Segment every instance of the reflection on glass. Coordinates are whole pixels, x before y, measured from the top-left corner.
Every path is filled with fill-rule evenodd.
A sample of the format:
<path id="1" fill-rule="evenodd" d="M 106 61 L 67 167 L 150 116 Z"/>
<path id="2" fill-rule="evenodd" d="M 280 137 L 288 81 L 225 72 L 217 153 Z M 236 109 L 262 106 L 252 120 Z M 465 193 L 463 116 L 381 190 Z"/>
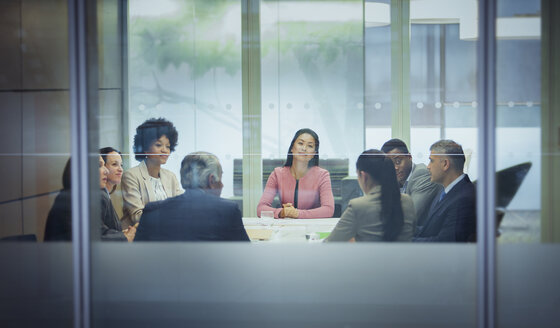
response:
<path id="1" fill-rule="evenodd" d="M 263 188 L 274 167 L 282 166 L 294 133 L 303 128 L 310 128 L 321 136 L 320 159 L 319 166 L 329 171 L 331 179 L 335 206 L 334 216 L 339 217 L 341 212 L 343 179 L 354 174 L 353 164 L 364 148 L 363 33 L 363 5 L 361 1 L 261 1 L 261 46 L 262 132 Z M 319 217 L 331 217 L 322 213 Z"/>
<path id="2" fill-rule="evenodd" d="M 130 133 L 126 137 L 132 140 L 135 128 L 147 119 L 162 117 L 174 123 L 180 135 L 175 154 L 170 156 L 166 167 L 178 177 L 182 156 L 196 150 L 208 150 L 216 154 L 222 162 L 225 182 L 223 196 L 227 198 L 234 196 L 233 188 L 234 160 L 240 158 L 242 153 L 241 58 L 241 5 L 239 1 L 213 1 L 191 0 L 187 1 L 162 1 L 155 5 L 150 1 L 130 1 L 129 6 L 129 106 L 128 110 Z M 132 158 L 125 158 L 126 166 L 132 167 L 138 163 Z"/>
<path id="3" fill-rule="evenodd" d="M 411 18 L 410 63 L 410 93 L 411 97 L 410 112 L 411 136 L 410 144 L 411 152 L 417 161 L 427 164 L 430 145 L 438 139 L 452 139 L 462 145 L 468 159 L 464 170 L 475 180 L 477 176 L 475 160 L 471 166 L 471 154 L 476 154 L 477 145 L 476 92 L 476 46 L 477 2 L 472 0 L 456 0 L 454 1 L 421 1 L 411 2 L 410 14 Z"/>
<path id="4" fill-rule="evenodd" d="M 390 0 L 385 1 L 365 2 L 365 28 L 364 40 L 365 62 L 364 71 L 365 93 L 365 148 L 372 148 L 379 149 L 383 143 L 391 138 L 391 118 L 392 104 L 391 94 L 392 90 L 391 83 L 392 79 L 391 74 L 391 37 L 390 14 Z"/>
<path id="5" fill-rule="evenodd" d="M 497 37 L 497 78 L 496 93 L 497 101 L 496 112 L 497 124 L 496 131 L 497 213 L 502 222 L 499 226 L 499 243 L 538 243 L 541 239 L 541 159 L 541 72 L 540 1 L 511 2 L 498 0 Z"/>

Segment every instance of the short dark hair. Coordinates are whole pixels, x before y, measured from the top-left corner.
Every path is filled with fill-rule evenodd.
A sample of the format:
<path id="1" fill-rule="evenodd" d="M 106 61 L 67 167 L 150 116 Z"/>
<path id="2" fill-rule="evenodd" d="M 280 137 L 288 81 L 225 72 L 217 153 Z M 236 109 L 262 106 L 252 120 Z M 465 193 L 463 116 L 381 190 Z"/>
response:
<path id="1" fill-rule="evenodd" d="M 465 156 L 462 148 L 459 144 L 452 140 L 444 139 L 438 141 L 431 145 L 430 150 L 434 152 L 439 155 L 445 155 L 449 158 L 451 165 L 455 170 L 459 172 L 463 172 L 465 160 Z"/>
<path id="2" fill-rule="evenodd" d="M 396 138 L 392 139 L 391 139 L 384 143 L 381 149 L 381 151 L 387 154 L 388 153 L 394 149 L 396 149 L 402 154 L 409 154 L 409 151 L 405 142 L 400 139 Z"/>
<path id="3" fill-rule="evenodd" d="M 304 128 L 297 131 L 294 136 L 291 142 L 289 147 L 286 161 L 284 166 L 291 167 L 293 162 L 293 158 L 292 149 L 295 142 L 299 136 L 306 133 L 311 135 L 315 141 L 315 154 L 313 158 L 308 162 L 308 167 L 319 166 L 319 138 L 317 134 L 312 130 L 308 128 Z"/>
<path id="4" fill-rule="evenodd" d="M 162 118 L 152 118 L 147 120 L 139 126 L 137 127 L 135 136 L 134 137 L 134 144 L 133 148 L 136 160 L 140 161 L 144 160 L 147 156 L 144 152 L 148 151 L 152 143 L 156 141 L 164 135 L 170 140 L 170 150 L 172 153 L 177 145 L 178 133 L 172 122 Z"/>

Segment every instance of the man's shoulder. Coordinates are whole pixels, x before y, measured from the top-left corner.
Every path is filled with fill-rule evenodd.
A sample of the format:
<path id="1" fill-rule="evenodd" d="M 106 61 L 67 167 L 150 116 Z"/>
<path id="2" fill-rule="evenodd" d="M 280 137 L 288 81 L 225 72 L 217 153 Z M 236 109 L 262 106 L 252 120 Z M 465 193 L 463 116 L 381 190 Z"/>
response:
<path id="1" fill-rule="evenodd" d="M 239 209 L 237 203 L 234 202 L 234 201 L 223 198 L 210 195 L 208 195 L 214 198 L 215 198 L 216 205 L 219 206 L 224 209 L 230 211 L 234 211 Z"/>
<path id="2" fill-rule="evenodd" d="M 216 196 L 199 189 L 194 190 L 186 190 L 183 194 L 160 201 L 151 202 L 146 205 L 144 211 L 167 209 L 174 209 L 185 207 L 193 207 L 193 203 L 197 207 L 209 207 L 218 209 L 229 208 L 236 208 L 237 204 L 233 201 Z"/>
<path id="3" fill-rule="evenodd" d="M 425 164 L 421 163 L 416 164 L 415 162 L 414 169 L 411 173 L 411 179 L 421 177 L 426 177 L 426 175 L 429 179 L 430 174 Z"/>
<path id="4" fill-rule="evenodd" d="M 409 204 L 413 204 L 413 201 L 410 195 L 406 194 L 401 194 L 401 204 L 404 205 L 408 206 Z"/>
<path id="5" fill-rule="evenodd" d="M 185 197 L 185 193 L 177 196 L 172 197 L 162 200 L 150 202 L 146 204 L 143 211 L 144 213 L 158 210 L 169 209 L 174 209 L 178 207 L 189 202 L 189 198 Z"/>
<path id="6" fill-rule="evenodd" d="M 467 196 L 474 197 L 475 193 L 475 186 L 470 179 L 468 175 L 465 175 L 463 179 L 457 183 L 453 189 L 457 189 L 460 193 Z"/>
<path id="7" fill-rule="evenodd" d="M 427 168 L 425 164 L 415 164 L 414 170 L 411 173 L 407 189 L 407 193 L 416 190 L 424 190 L 441 189 L 441 185 L 431 182 L 431 175 Z"/>
<path id="8" fill-rule="evenodd" d="M 476 201 L 476 194 L 474 184 L 466 177 L 463 179 L 453 187 L 445 197 L 447 200 L 446 205 L 448 208 L 463 207 L 469 207 L 473 205 Z"/>

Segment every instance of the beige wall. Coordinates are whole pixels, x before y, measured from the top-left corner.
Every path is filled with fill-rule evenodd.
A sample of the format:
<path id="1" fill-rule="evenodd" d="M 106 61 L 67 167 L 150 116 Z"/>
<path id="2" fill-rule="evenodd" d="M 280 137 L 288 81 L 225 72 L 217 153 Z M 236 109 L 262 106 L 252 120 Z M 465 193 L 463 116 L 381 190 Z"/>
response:
<path id="1" fill-rule="evenodd" d="M 69 156 L 71 143 L 70 130 L 68 38 L 67 0 L 13 0 L 0 2 L 0 92 L 0 172 L 4 173 L 4 188 L 0 188 L 0 237 L 21 234 L 34 234 L 42 241 L 47 215 L 57 194 L 34 197 L 38 194 L 56 191 L 62 188 L 62 171 Z M 117 0 L 98 1 L 99 75 L 99 108 L 100 146 L 122 147 L 122 105 L 121 42 Z"/>

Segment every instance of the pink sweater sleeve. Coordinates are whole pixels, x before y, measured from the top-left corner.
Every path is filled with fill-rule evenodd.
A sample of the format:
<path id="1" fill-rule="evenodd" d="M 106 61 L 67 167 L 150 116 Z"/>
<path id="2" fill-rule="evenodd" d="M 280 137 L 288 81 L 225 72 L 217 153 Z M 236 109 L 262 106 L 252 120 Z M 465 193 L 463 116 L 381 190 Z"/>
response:
<path id="1" fill-rule="evenodd" d="M 262 196 L 257 207 L 257 216 L 261 218 L 261 211 L 274 211 L 274 218 L 279 218 L 279 215 L 282 209 L 280 208 L 275 208 L 271 207 L 273 201 L 275 197 L 278 192 L 278 177 L 275 170 L 273 170 L 268 179 Z"/>
<path id="2" fill-rule="evenodd" d="M 302 210 L 298 209 L 298 218 L 301 219 L 326 218 L 330 218 L 334 213 L 334 198 L 332 192 L 330 176 L 329 171 L 323 170 L 318 180 L 318 188 L 320 201 L 320 205 L 319 207 L 307 210 Z"/>

